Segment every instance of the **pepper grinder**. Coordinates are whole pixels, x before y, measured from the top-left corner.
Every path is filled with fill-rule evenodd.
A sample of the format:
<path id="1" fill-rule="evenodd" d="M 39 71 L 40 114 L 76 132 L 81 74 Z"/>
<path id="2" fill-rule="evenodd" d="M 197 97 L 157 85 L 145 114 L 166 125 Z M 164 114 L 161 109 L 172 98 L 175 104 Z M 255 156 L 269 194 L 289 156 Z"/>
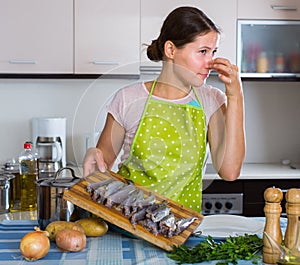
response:
<path id="1" fill-rule="evenodd" d="M 287 222 L 287 226 L 285 234 L 284 241 L 285 247 L 289 248 L 287 249 L 291 249 L 294 247 L 297 235 L 298 218 L 300 215 L 300 189 L 294 188 L 292 188 L 287 191 L 285 196 L 286 200 L 286 211 L 288 220 Z"/>
<path id="2" fill-rule="evenodd" d="M 264 246 L 263 247 L 263 262 L 269 264 L 276 264 L 276 261 L 280 256 L 279 250 L 273 249 L 268 239 L 265 234 L 266 233 L 270 237 L 277 243 L 281 246 L 282 240 L 282 232 L 280 226 L 280 216 L 282 211 L 281 202 L 283 198 L 283 194 L 280 188 L 271 187 L 266 189 L 264 193 L 265 205 L 264 209 L 266 220 L 264 229 L 263 242 Z"/>

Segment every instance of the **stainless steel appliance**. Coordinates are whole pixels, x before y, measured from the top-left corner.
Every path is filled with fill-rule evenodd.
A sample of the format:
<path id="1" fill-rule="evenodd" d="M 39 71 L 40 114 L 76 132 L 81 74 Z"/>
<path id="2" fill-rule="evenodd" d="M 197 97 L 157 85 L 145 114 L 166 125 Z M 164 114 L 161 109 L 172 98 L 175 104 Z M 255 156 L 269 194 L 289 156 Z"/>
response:
<path id="1" fill-rule="evenodd" d="M 243 193 L 214 193 L 210 194 L 203 194 L 202 199 L 202 212 L 204 215 L 213 214 L 243 214 Z"/>
<path id="2" fill-rule="evenodd" d="M 203 191 L 202 212 L 204 215 L 217 214 L 237 214 L 251 217 L 264 216 L 264 206 L 265 208 L 264 191 L 270 187 L 276 187 L 281 189 L 284 192 L 291 188 L 298 188 L 300 183 L 299 179 L 279 179 L 275 177 L 271 178 L 265 179 L 239 179 L 233 182 L 220 179 L 210 180 L 203 180 L 203 187 L 205 187 Z M 281 203 L 282 209 L 282 216 L 286 216 L 285 203 L 285 197 Z"/>

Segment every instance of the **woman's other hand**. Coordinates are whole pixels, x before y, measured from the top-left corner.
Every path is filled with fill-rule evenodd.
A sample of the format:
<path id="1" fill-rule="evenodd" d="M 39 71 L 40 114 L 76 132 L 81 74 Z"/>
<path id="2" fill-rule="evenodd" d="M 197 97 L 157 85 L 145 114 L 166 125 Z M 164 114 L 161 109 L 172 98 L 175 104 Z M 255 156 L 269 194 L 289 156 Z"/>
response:
<path id="1" fill-rule="evenodd" d="M 83 165 L 83 178 L 85 178 L 96 170 L 100 170 L 101 172 L 105 172 L 107 167 L 106 163 L 104 161 L 103 155 L 102 151 L 98 148 L 94 147 L 88 149 L 85 155 Z"/>
<path id="2" fill-rule="evenodd" d="M 226 88 L 227 104 L 223 104 L 221 111 L 216 112 L 210 120 L 209 133 L 209 139 L 213 163 L 218 170 L 219 174 L 223 179 L 232 181 L 239 177 L 246 150 L 245 140 L 244 117 L 244 100 L 243 96 L 242 83 L 239 76 L 239 71 L 237 66 L 231 64 L 229 60 L 222 58 L 217 58 L 212 61 L 211 68 L 219 73 L 219 77 L 224 83 Z"/>
<path id="3" fill-rule="evenodd" d="M 239 75 L 239 70 L 237 66 L 231 63 L 228 59 L 222 58 L 217 58 L 212 61 L 212 65 L 211 68 L 219 73 L 219 77 L 224 83 L 226 87 L 226 92 L 227 96 L 233 96 L 240 95 L 241 91 L 241 81 Z"/>

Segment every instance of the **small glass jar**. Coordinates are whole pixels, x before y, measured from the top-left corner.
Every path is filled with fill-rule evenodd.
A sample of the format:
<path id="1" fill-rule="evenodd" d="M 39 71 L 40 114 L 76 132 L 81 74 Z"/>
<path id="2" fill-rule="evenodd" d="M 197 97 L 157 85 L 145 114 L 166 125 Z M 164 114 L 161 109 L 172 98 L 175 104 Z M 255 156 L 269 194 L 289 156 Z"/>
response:
<path id="1" fill-rule="evenodd" d="M 276 56 L 275 61 L 275 71 L 279 73 L 283 73 L 285 70 L 285 62 L 284 57 L 282 53 L 278 53 Z"/>
<path id="2" fill-rule="evenodd" d="M 269 62 L 266 52 L 261 52 L 258 57 L 257 60 L 257 65 L 256 69 L 258 73 L 267 73 L 269 68 Z"/>

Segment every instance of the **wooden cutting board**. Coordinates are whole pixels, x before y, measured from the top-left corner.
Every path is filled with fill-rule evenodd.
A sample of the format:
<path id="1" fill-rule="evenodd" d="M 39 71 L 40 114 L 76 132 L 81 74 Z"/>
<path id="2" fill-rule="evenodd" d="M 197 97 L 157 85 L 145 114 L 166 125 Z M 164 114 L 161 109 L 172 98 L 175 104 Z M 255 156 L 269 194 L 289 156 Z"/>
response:
<path id="1" fill-rule="evenodd" d="M 119 211 L 113 208 L 109 208 L 92 200 L 89 193 L 86 190 L 88 184 L 96 182 L 110 178 L 114 178 L 121 181 L 125 182 L 125 179 L 119 175 L 113 172 L 106 173 L 96 172 L 89 176 L 87 180 L 82 180 L 64 192 L 63 198 L 84 209 L 123 229 L 134 235 L 143 239 L 165 250 L 170 251 L 173 249 L 173 244 L 178 246 L 183 244 L 193 232 L 203 219 L 203 215 L 156 193 L 152 192 L 156 197 L 158 202 L 168 201 L 168 206 L 176 218 L 181 218 L 196 217 L 197 219 L 186 229 L 181 233 L 171 238 L 167 238 L 161 235 L 156 236 L 148 231 L 143 227 L 137 223 L 135 229 L 128 219 Z M 149 194 L 149 190 L 141 186 L 135 185 L 143 190 L 146 195 Z"/>

